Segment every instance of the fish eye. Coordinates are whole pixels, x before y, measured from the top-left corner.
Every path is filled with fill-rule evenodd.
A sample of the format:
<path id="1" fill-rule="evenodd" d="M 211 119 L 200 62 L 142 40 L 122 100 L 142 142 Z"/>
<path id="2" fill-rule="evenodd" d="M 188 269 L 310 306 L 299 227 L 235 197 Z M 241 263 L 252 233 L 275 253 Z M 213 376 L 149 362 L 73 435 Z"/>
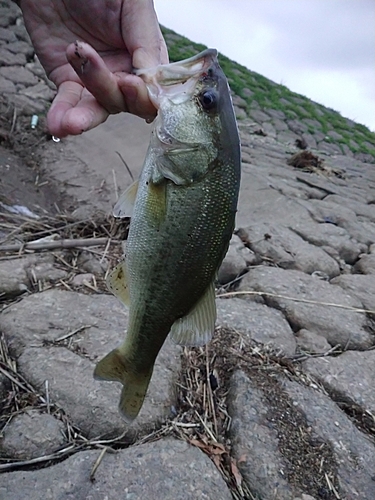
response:
<path id="1" fill-rule="evenodd" d="M 218 97 L 217 92 L 213 89 L 208 89 L 201 93 L 199 97 L 200 102 L 204 110 L 210 111 L 216 107 L 218 101 Z"/>

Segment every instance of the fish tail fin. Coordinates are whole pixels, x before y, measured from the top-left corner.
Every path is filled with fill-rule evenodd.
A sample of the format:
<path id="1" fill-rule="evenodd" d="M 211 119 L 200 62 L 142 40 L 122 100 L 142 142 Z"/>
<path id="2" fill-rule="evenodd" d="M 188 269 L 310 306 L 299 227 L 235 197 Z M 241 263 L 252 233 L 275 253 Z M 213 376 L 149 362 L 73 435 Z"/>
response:
<path id="1" fill-rule="evenodd" d="M 152 369 L 147 373 L 135 373 L 129 370 L 129 363 L 125 355 L 117 348 L 112 351 L 99 361 L 94 370 L 94 378 L 101 380 L 114 381 L 119 381 L 124 385 L 121 394 L 119 406 L 119 410 L 124 419 L 129 423 L 133 421 L 137 416 L 143 404 L 152 374 Z"/>

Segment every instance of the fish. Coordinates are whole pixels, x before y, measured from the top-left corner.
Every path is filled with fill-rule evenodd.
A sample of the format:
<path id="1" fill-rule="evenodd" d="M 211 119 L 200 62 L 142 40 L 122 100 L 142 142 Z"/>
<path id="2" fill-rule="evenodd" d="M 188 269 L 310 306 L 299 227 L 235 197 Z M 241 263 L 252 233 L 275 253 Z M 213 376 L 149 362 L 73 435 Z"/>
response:
<path id="1" fill-rule="evenodd" d="M 139 180 L 132 184 L 119 199 L 112 212 L 115 217 L 131 217 L 124 259 L 114 268 L 107 280 L 108 289 L 130 309 L 127 332 L 124 342 L 98 362 L 94 371 L 95 379 L 121 382 L 123 386 L 119 406 L 120 413 L 129 424 L 136 418 L 144 402 L 156 358 L 168 335 L 179 345 L 203 345 L 211 339 L 215 327 L 216 311 L 214 282 L 234 231 L 240 182 L 241 160 L 239 135 L 227 79 L 219 64 L 215 48 L 206 50 L 186 60 L 137 71 L 146 84 L 149 96 L 157 110 L 148 150 Z"/>

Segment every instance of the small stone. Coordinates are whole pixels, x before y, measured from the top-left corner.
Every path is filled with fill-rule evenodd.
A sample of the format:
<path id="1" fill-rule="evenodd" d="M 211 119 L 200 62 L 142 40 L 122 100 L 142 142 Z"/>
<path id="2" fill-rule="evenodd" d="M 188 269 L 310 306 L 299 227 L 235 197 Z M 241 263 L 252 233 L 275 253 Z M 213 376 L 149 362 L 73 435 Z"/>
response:
<path id="1" fill-rule="evenodd" d="M 64 435 L 64 431 L 65 427 L 63 423 L 55 418 L 51 415 L 45 413 L 41 413 L 37 410 L 30 410 L 18 415 L 16 415 L 5 428 L 4 437 L 1 444 L 3 451 L 7 456 L 18 459 L 29 459 L 53 453 L 66 442 Z"/>
<path id="2" fill-rule="evenodd" d="M 86 251 L 82 251 L 78 257 L 77 262 L 77 266 L 82 269 L 88 273 L 91 273 L 97 276 L 103 276 L 108 268 L 108 260 L 104 259 L 103 261 L 99 260 L 96 256 L 91 253 Z"/>
<path id="3" fill-rule="evenodd" d="M 91 273 L 82 273 L 84 274 L 79 274 L 75 275 L 72 281 L 72 285 L 75 286 L 82 286 L 86 283 L 92 284 L 92 283 L 94 279 L 94 275 Z"/>
<path id="4" fill-rule="evenodd" d="M 330 350 L 331 347 L 326 338 L 314 332 L 304 329 L 302 329 L 296 333 L 296 341 L 299 348 L 305 352 L 314 354 L 315 353 L 324 353 Z"/>

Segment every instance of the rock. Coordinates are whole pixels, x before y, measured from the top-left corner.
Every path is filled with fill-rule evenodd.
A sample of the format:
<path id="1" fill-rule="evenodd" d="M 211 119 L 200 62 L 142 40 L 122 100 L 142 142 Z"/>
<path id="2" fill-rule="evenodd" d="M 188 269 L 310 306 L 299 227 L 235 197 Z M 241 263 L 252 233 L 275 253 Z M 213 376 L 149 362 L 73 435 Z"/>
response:
<path id="1" fill-rule="evenodd" d="M 236 298 L 229 299 L 217 299 L 217 314 L 218 312 L 217 325 L 236 330 L 245 336 L 248 340 L 252 340 L 265 346 L 269 347 L 280 355 L 291 356 L 295 355 L 296 343 L 293 332 L 281 312 L 258 303 L 254 302 L 246 301 Z"/>
<path id="2" fill-rule="evenodd" d="M 26 292 L 30 287 L 32 283 L 38 283 L 38 281 L 46 281 L 53 282 L 65 278 L 68 274 L 66 270 L 59 269 L 54 266 L 54 257 L 51 255 L 36 254 L 21 258 L 2 261 L 0 261 L 0 294 L 7 296 L 15 296 Z"/>
<path id="3" fill-rule="evenodd" d="M 0 90 L 1 94 L 10 93 L 14 93 L 16 92 L 16 88 L 13 82 L 12 81 L 7 79 L 0 75 Z"/>
<path id="4" fill-rule="evenodd" d="M 7 27 L 15 22 L 17 15 L 11 5 L 8 9 L 7 7 L 3 7 L 3 2 L 0 7 L 0 26 L 3 27 Z"/>
<path id="5" fill-rule="evenodd" d="M 316 246 L 323 247 L 329 247 L 338 253 L 339 257 L 349 264 L 353 264 L 361 253 L 366 250 L 366 246 L 363 245 L 354 240 L 345 229 L 329 223 L 316 223 L 312 222 L 309 224 L 304 223 L 302 224 L 295 223 L 290 228 L 306 241 Z"/>
<path id="6" fill-rule="evenodd" d="M 375 396 L 373 388 L 373 383 L 375 375 L 375 350 L 371 350 L 362 352 L 356 351 L 347 351 L 336 357 L 330 356 L 322 358 L 311 358 L 302 363 L 304 370 L 315 377 L 326 387 L 329 392 L 334 393 L 343 401 L 349 403 L 353 403 L 361 408 L 364 412 L 375 413 Z"/>
<path id="7" fill-rule="evenodd" d="M 361 255 L 359 260 L 356 263 L 353 268 L 353 271 L 356 273 L 371 274 L 375 274 L 375 253 L 370 253 L 372 254 L 365 254 Z"/>
<path id="8" fill-rule="evenodd" d="M 100 453 L 100 450 L 91 450 L 77 453 L 62 462 L 40 470 L 14 472 L 10 474 L 3 474 L 0 478 L 0 497 L 15 500 L 23 500 L 26 491 L 28 500 L 61 500 L 65 499 L 116 500 L 134 500 L 143 499 L 166 500 L 212 500 L 231 500 L 232 496 L 220 474 L 209 458 L 197 448 L 189 445 L 185 442 L 172 439 L 162 439 L 157 441 L 121 450 L 116 453 L 106 453 L 95 474 L 95 481 L 90 481 L 90 473 Z"/>
<path id="9" fill-rule="evenodd" d="M 287 228 L 280 225 L 259 222 L 242 229 L 239 233 L 242 239 L 246 239 L 252 251 L 257 255 L 273 262 L 280 267 L 287 269 L 296 269 L 311 274 L 316 271 L 320 271 L 331 277 L 336 276 L 340 273 L 339 265 L 336 261 L 320 248 L 309 244 L 294 232 Z"/>
<path id="10" fill-rule="evenodd" d="M 359 300 L 343 291 L 341 287 L 326 282 L 301 272 L 263 266 L 260 266 L 249 271 L 241 280 L 239 290 L 253 290 L 266 292 L 274 295 L 264 297 L 266 304 L 282 311 L 294 331 L 305 329 L 309 330 L 325 337 L 331 346 L 339 345 L 351 349 L 364 349 L 370 347 L 373 343 L 373 339 L 369 331 L 369 324 L 364 314 L 341 308 L 336 308 L 326 304 L 335 304 L 357 308 L 363 308 Z M 286 297 L 296 298 L 296 300 L 290 300 Z M 302 299 L 308 302 L 298 302 Z"/>
<path id="11" fill-rule="evenodd" d="M 237 120 L 242 120 L 247 118 L 247 115 L 245 110 L 239 107 L 235 106 L 234 107 L 235 115 Z"/>
<path id="12" fill-rule="evenodd" d="M 0 74 L 0 90 L 1 94 L 9 93 L 13 93 L 16 92 L 16 87 L 12 81 L 8 80 L 2 76 Z"/>
<path id="13" fill-rule="evenodd" d="M 319 142 L 318 146 L 317 147 L 318 151 L 320 151 L 329 154 L 329 155 L 342 154 L 342 152 L 341 147 L 337 144 L 332 143 L 322 140 L 324 141 Z"/>
<path id="14" fill-rule="evenodd" d="M 330 350 L 331 347 L 326 338 L 314 332 L 305 329 L 301 329 L 300 331 L 296 333 L 296 341 L 299 348 L 303 351 L 309 353 L 324 353 Z"/>
<path id="15" fill-rule="evenodd" d="M 375 224 L 370 222 L 355 221 L 343 221 L 340 225 L 345 228 L 352 237 L 358 241 L 368 246 L 375 242 Z"/>
<path id="16" fill-rule="evenodd" d="M 7 261 L 0 261 L 0 296 L 4 295 L 8 297 L 19 295 L 27 291 L 28 287 L 26 283 L 28 283 L 27 275 L 25 269 L 18 267 L 17 261 L 13 260 Z"/>
<path id="17" fill-rule="evenodd" d="M 251 109 L 250 113 L 249 114 L 252 119 L 256 122 L 260 124 L 261 124 L 264 122 L 269 121 L 271 120 L 270 116 L 262 111 L 255 109 Z"/>
<path id="18" fill-rule="evenodd" d="M 232 418 L 230 432 L 234 456 L 237 461 L 240 471 L 253 493 L 263 500 L 289 500 L 298 493 L 288 482 L 284 472 L 284 461 L 278 447 L 278 432 L 267 419 L 269 412 L 264 400 L 263 392 L 259 389 L 255 388 L 248 377 L 242 371 L 236 371 L 232 377 L 228 397 L 228 411 Z"/>
<path id="19" fill-rule="evenodd" d="M 286 122 L 290 130 L 291 131 L 296 134 L 299 135 L 304 134 L 302 133 L 308 132 L 308 126 L 304 123 L 298 120 L 287 120 Z"/>
<path id="20" fill-rule="evenodd" d="M 96 381 L 92 378 L 95 362 L 121 343 L 123 339 L 128 317 L 127 311 L 115 297 L 107 295 L 88 295 L 55 289 L 51 289 L 41 293 L 34 294 L 7 308 L 0 317 L 0 330 L 4 332 L 12 353 L 17 357 L 19 370 L 39 391 L 44 392 L 45 379 L 49 381 L 49 389 L 50 399 L 64 409 L 74 422 L 88 436 L 109 435 L 120 434 L 125 430 L 125 424 L 118 412 L 117 407 L 120 395 L 120 384 Z M 158 357 L 146 400 L 139 416 L 133 425 L 127 428 L 131 437 L 141 429 L 151 429 L 170 414 L 171 406 L 175 404 L 174 382 L 180 367 L 180 348 L 167 340 Z M 77 330 L 67 341 L 57 341 L 60 337 Z"/>
<path id="21" fill-rule="evenodd" d="M 350 295 L 357 297 L 362 303 L 364 308 L 374 311 L 374 318 L 375 316 L 375 281 L 372 275 L 360 275 L 343 275 L 339 276 L 331 281 L 332 284 L 337 285 L 341 287 L 350 293 Z"/>
<path id="22" fill-rule="evenodd" d="M 22 66 L 26 64 L 26 58 L 24 54 L 22 53 L 16 53 L 16 54 L 9 51 L 6 47 L 2 46 L 0 46 L 0 65 L 5 66 L 21 65 Z"/>
<path id="23" fill-rule="evenodd" d="M 329 221 L 333 224 L 335 224 L 340 227 L 344 227 L 345 228 L 344 224 L 351 222 L 357 222 L 356 213 L 345 205 L 340 205 L 336 203 L 323 200 L 309 200 L 309 202 L 302 202 L 303 204 L 305 203 L 311 215 L 317 222 L 322 223 Z M 301 175 L 299 173 L 299 178 Z"/>
<path id="24" fill-rule="evenodd" d="M 20 83 L 26 86 L 36 85 L 38 82 L 38 78 L 25 68 L 18 66 L 5 66 L 0 68 L 0 75 L 14 82 Z"/>
<path id="25" fill-rule="evenodd" d="M 15 36 L 15 40 L 10 43 L 9 42 L 6 46 L 7 50 L 15 54 L 20 53 L 24 54 L 27 58 L 29 58 L 33 56 L 34 52 L 34 50 L 32 46 L 26 42 L 19 40 L 17 40 Z"/>
<path id="26" fill-rule="evenodd" d="M 226 255 L 218 271 L 218 280 L 220 284 L 226 284 L 232 281 L 246 271 L 248 265 L 252 265 L 256 263 L 256 258 L 253 252 L 249 249 L 245 247 L 241 240 L 237 235 L 233 235 Z"/>
<path id="27" fill-rule="evenodd" d="M 56 267 L 56 263 L 53 255 L 47 254 L 34 255 L 26 258 L 26 262 L 24 265 L 28 278 L 32 283 L 36 283 L 40 281 L 46 281 L 52 283 L 64 279 L 68 276 L 68 272 L 60 268 Z"/>
<path id="28" fill-rule="evenodd" d="M 17 108 L 19 113 L 26 116 L 34 114 L 41 114 L 45 112 L 46 106 L 45 101 L 38 100 L 34 100 L 24 95 L 17 93 L 16 95 L 12 96 L 12 100 L 14 104 Z"/>
<path id="29" fill-rule="evenodd" d="M 48 87 L 45 83 L 41 82 L 33 86 L 30 86 L 20 92 L 22 94 L 32 99 L 42 99 L 48 101 L 52 101 L 55 96 L 55 92 Z"/>
<path id="30" fill-rule="evenodd" d="M 325 199 L 326 202 L 333 202 L 338 204 L 349 208 L 355 212 L 357 216 L 362 216 L 368 218 L 371 222 L 375 222 L 375 205 L 371 205 L 361 202 L 348 198 L 343 197 L 338 195 L 328 195 Z"/>
<path id="31" fill-rule="evenodd" d="M 63 423 L 55 418 L 51 415 L 34 410 L 30 410 L 15 416 L 7 425 L 4 430 L 4 437 L 1 443 L 2 451 L 9 457 L 20 459 L 29 459 L 53 453 L 66 442 L 64 435 L 64 431 L 65 427 Z"/>
<path id="32" fill-rule="evenodd" d="M 325 394 L 315 389 L 304 386 L 284 377 L 280 382 L 283 389 L 291 399 L 295 408 L 303 412 L 307 424 L 311 429 L 316 445 L 322 447 L 322 442 L 330 447 L 333 455 L 331 459 L 332 465 L 337 467 L 336 475 L 339 487 L 340 498 L 351 499 L 371 499 L 374 495 L 375 448 L 373 443 L 364 433 L 357 429 L 353 423 L 337 405 Z M 322 487 L 321 495 L 316 495 L 317 498 L 323 498 L 324 491 Z M 310 361 L 322 360 L 321 357 Z"/>
<path id="33" fill-rule="evenodd" d="M 295 141 L 299 138 L 299 134 L 293 132 L 289 130 L 285 130 L 285 131 L 278 132 L 277 136 L 277 140 L 281 143 L 288 144 L 295 144 Z"/>
<path id="34" fill-rule="evenodd" d="M 16 42 L 17 40 L 17 38 L 14 32 L 10 29 L 2 27 L 0 27 L 0 40 L 2 40 L 6 42 Z"/>

